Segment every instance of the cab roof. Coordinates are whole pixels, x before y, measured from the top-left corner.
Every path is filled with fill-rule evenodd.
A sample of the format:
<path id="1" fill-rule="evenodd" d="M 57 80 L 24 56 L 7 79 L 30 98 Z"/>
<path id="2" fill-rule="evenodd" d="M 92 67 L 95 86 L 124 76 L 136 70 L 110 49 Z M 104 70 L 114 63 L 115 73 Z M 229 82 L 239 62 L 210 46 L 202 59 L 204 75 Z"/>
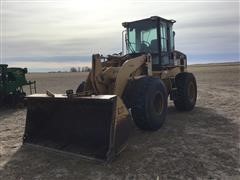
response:
<path id="1" fill-rule="evenodd" d="M 127 28 L 129 24 L 132 24 L 137 23 L 143 21 L 150 21 L 148 20 L 157 21 L 161 21 L 165 22 L 169 24 L 172 24 L 176 22 L 177 21 L 170 19 L 172 20 L 165 19 L 159 16 L 150 16 L 152 17 L 143 19 L 130 22 L 123 22 L 122 25 L 123 27 Z"/>

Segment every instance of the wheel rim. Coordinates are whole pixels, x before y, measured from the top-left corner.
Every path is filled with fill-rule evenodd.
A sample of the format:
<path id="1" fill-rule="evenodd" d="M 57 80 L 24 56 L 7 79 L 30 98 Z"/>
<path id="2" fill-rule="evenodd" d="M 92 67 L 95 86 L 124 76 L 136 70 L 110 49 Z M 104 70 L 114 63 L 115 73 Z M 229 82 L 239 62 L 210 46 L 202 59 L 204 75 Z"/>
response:
<path id="1" fill-rule="evenodd" d="M 164 107 L 163 102 L 163 98 L 161 94 L 162 93 L 157 93 L 155 96 L 153 103 L 154 108 L 155 112 L 161 114 L 163 110 L 163 105 Z"/>
<path id="2" fill-rule="evenodd" d="M 190 82 L 188 88 L 188 97 L 191 102 L 194 102 L 195 100 L 196 94 L 195 87 L 193 82 Z"/>

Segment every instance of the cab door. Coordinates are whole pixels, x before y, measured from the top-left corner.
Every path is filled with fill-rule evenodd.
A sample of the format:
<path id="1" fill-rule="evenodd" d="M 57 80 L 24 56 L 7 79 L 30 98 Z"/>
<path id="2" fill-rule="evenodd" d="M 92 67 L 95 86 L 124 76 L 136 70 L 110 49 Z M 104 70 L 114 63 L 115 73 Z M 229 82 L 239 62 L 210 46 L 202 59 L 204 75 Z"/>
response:
<path id="1" fill-rule="evenodd" d="M 163 22 L 161 22 L 160 25 L 160 52 L 161 66 L 169 65 L 170 63 L 170 58 L 168 42 L 169 42 L 168 37 L 168 31 L 167 24 Z"/>

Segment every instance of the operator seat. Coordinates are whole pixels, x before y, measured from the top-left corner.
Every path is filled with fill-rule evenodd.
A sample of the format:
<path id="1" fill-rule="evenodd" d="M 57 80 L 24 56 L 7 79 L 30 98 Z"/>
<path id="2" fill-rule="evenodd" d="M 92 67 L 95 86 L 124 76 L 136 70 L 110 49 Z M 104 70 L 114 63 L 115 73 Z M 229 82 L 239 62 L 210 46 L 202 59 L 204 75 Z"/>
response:
<path id="1" fill-rule="evenodd" d="M 158 43 L 157 39 L 153 39 L 151 42 L 150 46 L 149 46 L 152 53 L 158 53 Z"/>

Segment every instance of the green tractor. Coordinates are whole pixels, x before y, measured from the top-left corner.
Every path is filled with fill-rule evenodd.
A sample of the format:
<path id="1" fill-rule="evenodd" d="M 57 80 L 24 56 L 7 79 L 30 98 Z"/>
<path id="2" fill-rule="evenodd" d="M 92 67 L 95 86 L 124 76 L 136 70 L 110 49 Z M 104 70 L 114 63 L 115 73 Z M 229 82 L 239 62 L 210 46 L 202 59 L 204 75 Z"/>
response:
<path id="1" fill-rule="evenodd" d="M 35 93 L 36 93 L 36 82 L 34 81 L 27 81 L 25 75 L 27 72 L 27 68 L 17 68 L 13 67 L 9 68 L 7 64 L 0 64 L 0 106 L 5 105 L 15 105 L 20 102 L 22 102 L 26 94 L 23 89 L 23 85 L 24 86 L 28 85 L 30 90 L 30 94 Z"/>

